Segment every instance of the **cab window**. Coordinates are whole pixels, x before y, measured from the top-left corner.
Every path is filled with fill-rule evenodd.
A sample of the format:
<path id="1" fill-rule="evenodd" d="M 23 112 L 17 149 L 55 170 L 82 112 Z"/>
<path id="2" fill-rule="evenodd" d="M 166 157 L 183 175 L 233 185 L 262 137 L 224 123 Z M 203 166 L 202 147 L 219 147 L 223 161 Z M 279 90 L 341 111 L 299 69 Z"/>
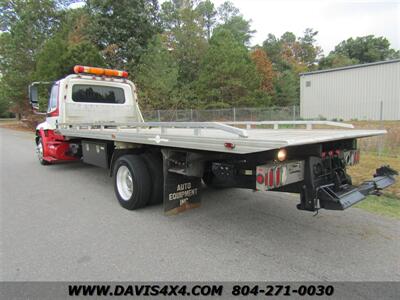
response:
<path id="1" fill-rule="evenodd" d="M 48 112 L 50 112 L 56 109 L 57 107 L 58 98 L 59 86 L 58 84 L 53 85 L 53 86 L 51 90 L 48 106 Z"/>
<path id="2" fill-rule="evenodd" d="M 117 104 L 121 104 L 125 103 L 125 98 L 124 91 L 122 88 L 110 86 L 88 85 L 78 84 L 74 84 L 72 90 L 72 100 L 75 102 L 100 103 Z"/>

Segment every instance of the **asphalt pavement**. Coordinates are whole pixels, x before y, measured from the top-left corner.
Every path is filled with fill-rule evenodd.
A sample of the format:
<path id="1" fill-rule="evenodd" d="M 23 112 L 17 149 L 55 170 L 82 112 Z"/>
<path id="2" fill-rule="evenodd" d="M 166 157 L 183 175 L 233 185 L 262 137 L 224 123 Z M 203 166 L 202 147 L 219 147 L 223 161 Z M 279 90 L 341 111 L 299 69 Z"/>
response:
<path id="1" fill-rule="evenodd" d="M 297 195 L 278 193 L 266 193 L 235 189 L 220 190 L 204 189 L 202 207 L 174 216 L 165 216 L 161 205 L 149 207 L 135 211 L 129 211 L 121 208 L 114 195 L 112 181 L 106 170 L 80 163 L 41 166 L 36 158 L 32 133 L 9 130 L 0 128 L 1 157 L 0 166 L 1 193 L 0 254 L 0 280 L 15 281 L 29 280 L 42 281 L 92 280 L 97 281 L 148 281 L 152 280 L 185 281 L 245 281 L 329 280 L 340 281 L 400 281 L 400 221 L 375 215 L 353 207 L 343 212 L 321 211 L 317 216 L 296 209 Z"/>

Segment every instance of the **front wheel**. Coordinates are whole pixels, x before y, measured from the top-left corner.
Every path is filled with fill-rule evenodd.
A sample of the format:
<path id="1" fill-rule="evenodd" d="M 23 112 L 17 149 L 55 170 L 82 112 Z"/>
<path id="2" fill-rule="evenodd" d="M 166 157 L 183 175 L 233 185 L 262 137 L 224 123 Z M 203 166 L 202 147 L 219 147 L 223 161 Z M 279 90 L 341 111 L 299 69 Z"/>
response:
<path id="1" fill-rule="evenodd" d="M 134 210 L 145 206 L 149 200 L 150 196 L 150 176 L 146 165 L 142 158 L 137 155 L 124 155 L 117 160 L 114 166 L 113 174 L 114 176 L 114 187 L 115 193 L 121 206 L 129 210 Z"/>
<path id="2" fill-rule="evenodd" d="M 43 143 L 41 138 L 40 137 L 37 141 L 36 146 L 36 152 L 38 159 L 40 163 L 40 164 L 45 165 L 49 165 L 50 163 L 48 161 L 44 160 L 44 154 L 43 147 L 44 149 Z"/>

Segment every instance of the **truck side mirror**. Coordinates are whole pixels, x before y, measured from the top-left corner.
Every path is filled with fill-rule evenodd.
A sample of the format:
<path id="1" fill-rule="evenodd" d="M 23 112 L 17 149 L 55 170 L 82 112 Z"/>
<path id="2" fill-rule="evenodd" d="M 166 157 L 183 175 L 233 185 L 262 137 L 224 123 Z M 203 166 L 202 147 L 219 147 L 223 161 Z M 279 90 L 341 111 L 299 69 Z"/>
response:
<path id="1" fill-rule="evenodd" d="M 45 115 L 47 113 L 43 113 L 39 112 L 39 86 L 43 85 L 46 86 L 52 85 L 54 82 L 34 82 L 30 84 L 28 89 L 29 99 L 30 104 L 33 109 L 35 114 Z"/>
<path id="2" fill-rule="evenodd" d="M 38 86 L 34 83 L 32 83 L 29 87 L 29 100 L 31 105 L 34 110 L 38 110 L 39 108 L 38 90 Z"/>

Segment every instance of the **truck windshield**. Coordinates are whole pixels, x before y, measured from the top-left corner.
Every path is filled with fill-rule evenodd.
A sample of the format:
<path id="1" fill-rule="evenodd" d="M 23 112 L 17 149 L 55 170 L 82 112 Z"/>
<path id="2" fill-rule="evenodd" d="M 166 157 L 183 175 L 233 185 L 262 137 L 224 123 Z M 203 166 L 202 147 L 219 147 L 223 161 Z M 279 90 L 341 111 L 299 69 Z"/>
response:
<path id="1" fill-rule="evenodd" d="M 120 104 L 125 103 L 125 99 L 124 90 L 121 88 L 109 86 L 90 85 L 74 84 L 72 90 L 72 100 L 75 102 L 103 103 Z"/>

